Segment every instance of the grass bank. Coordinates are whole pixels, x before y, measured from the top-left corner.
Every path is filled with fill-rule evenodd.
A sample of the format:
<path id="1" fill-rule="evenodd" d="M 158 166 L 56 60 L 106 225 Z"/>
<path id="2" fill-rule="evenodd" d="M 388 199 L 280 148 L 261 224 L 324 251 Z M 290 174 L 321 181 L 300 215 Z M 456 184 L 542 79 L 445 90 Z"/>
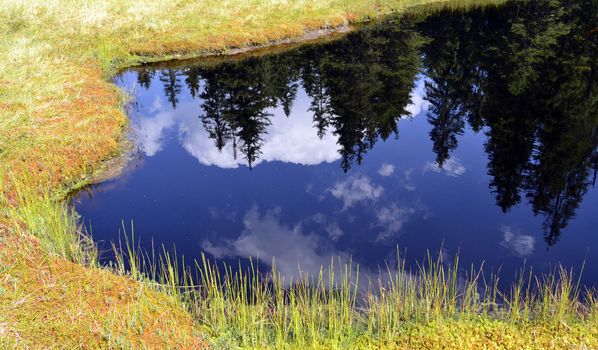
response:
<path id="1" fill-rule="evenodd" d="M 0 43 L 0 90 L 0 156 L 2 160 L 2 175 L 12 172 L 17 179 L 29 173 L 30 184 L 45 192 L 51 188 L 54 198 L 60 198 L 68 191 L 88 183 L 95 173 L 102 170 L 101 162 L 119 154 L 123 129 L 128 121 L 122 110 L 123 99 L 118 90 L 108 79 L 120 68 L 145 62 L 222 53 L 233 48 L 261 45 L 283 38 L 300 37 L 307 31 L 359 22 L 427 3 L 436 3 L 448 7 L 465 7 L 480 3 L 498 3 L 500 0 L 392 0 L 388 1 L 354 0 L 295 1 L 251 0 L 162 1 L 150 0 L 135 2 L 119 0 L 92 1 L 62 0 L 29 1 L 25 0 L 1 0 L 0 29 L 3 34 Z"/>
<path id="2" fill-rule="evenodd" d="M 456 269 L 434 261 L 413 278 L 398 266 L 385 279 L 395 284 L 377 285 L 366 294 L 356 293 L 354 274 L 348 266 L 343 276 L 316 276 L 310 285 L 302 281 L 289 290 L 275 271 L 263 281 L 252 275 L 219 275 L 208 262 L 193 267 L 192 274 L 177 275 L 174 259 L 165 256 L 151 263 L 125 251 L 120 265 L 110 269 L 98 267 L 96 248 L 77 224 L 76 215 L 61 202 L 67 192 L 87 184 L 108 168 L 108 161 L 121 153 L 127 120 L 123 110 L 124 96 L 108 79 L 121 68 L 145 62 L 222 53 L 237 48 L 262 45 L 285 38 L 302 36 L 309 31 L 364 21 L 426 3 L 437 3 L 439 7 L 458 8 L 501 1 L 357 0 L 289 1 L 255 0 L 157 1 L 128 2 L 121 0 L 89 1 L 63 0 L 24 1 L 0 0 L 0 167 L 0 347 L 101 348 L 197 348 L 209 343 L 218 347 L 352 347 L 431 348 L 452 346 L 456 348 L 597 347 L 595 295 L 577 289 L 569 273 L 515 286 L 512 293 L 478 292 L 479 281 L 473 273 L 468 284 L 455 283 Z M 580 305 L 576 299 L 584 294 L 586 303 Z M 201 288 L 180 287 L 201 284 Z"/>

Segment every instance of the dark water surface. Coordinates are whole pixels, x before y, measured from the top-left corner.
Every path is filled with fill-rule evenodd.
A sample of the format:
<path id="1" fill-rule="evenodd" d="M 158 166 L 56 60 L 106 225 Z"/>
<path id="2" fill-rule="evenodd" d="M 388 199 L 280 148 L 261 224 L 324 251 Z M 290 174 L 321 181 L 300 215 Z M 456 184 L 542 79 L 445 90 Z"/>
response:
<path id="1" fill-rule="evenodd" d="M 589 286 L 598 282 L 598 191 L 595 187 L 598 162 L 598 17 L 594 1 L 577 1 L 564 6 L 562 1 L 539 1 L 527 4 L 510 4 L 499 9 L 415 16 L 372 25 L 334 42 L 301 47 L 282 54 L 230 61 L 219 65 L 198 64 L 175 68 L 147 68 L 126 72 L 117 80 L 127 91 L 134 88 L 135 102 L 129 112 L 140 151 L 132 169 L 119 178 L 93 187 L 77 196 L 73 202 L 97 241 L 116 241 L 123 226 L 134 220 L 136 237 L 146 249 L 164 244 L 189 258 L 199 258 L 201 250 L 213 258 L 235 260 L 257 255 L 267 266 L 274 256 L 280 272 L 294 276 L 298 266 L 312 274 L 336 256 L 359 264 L 364 272 L 395 261 L 397 246 L 406 251 L 410 267 L 430 250 L 452 258 L 458 253 L 463 267 L 484 262 L 487 271 L 500 269 L 503 280 L 509 281 L 523 264 L 545 273 L 558 262 L 578 270 L 586 260 L 583 282 Z"/>

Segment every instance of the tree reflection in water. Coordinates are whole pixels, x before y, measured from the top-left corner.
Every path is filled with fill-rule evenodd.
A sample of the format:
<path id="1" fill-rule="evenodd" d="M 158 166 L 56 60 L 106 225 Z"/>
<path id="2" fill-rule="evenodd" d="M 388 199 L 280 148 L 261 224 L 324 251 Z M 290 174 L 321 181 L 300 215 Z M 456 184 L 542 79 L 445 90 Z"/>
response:
<path id="1" fill-rule="evenodd" d="M 459 138 L 467 126 L 486 135 L 485 149 L 488 159 L 489 186 L 499 207 L 506 213 L 524 198 L 532 205 L 534 213 L 544 216 L 545 241 L 553 246 L 576 211 L 589 187 L 595 185 L 598 163 L 598 63 L 598 29 L 598 10 L 593 1 L 562 1 L 542 0 L 531 3 L 510 3 L 499 9 L 474 10 L 462 14 L 414 16 L 369 26 L 334 42 L 303 47 L 282 54 L 248 58 L 215 66 L 200 65 L 183 69 L 167 68 L 155 72 L 148 68 L 138 70 L 138 85 L 149 89 L 154 74 L 158 74 L 169 102 L 176 108 L 183 84 L 200 101 L 203 114 L 199 116 L 206 131 L 218 150 L 231 145 L 235 159 L 240 155 L 251 169 L 257 161 L 273 115 L 269 110 L 280 106 L 288 118 L 300 85 L 311 99 L 309 111 L 313 116 L 314 132 L 321 138 L 329 131 L 336 136 L 343 170 L 348 171 L 352 165 L 361 163 L 366 153 L 380 140 L 399 135 L 397 120 L 409 117 L 410 94 L 419 76 L 425 76 L 425 95 L 429 103 L 428 120 L 432 127 L 430 134 L 438 166 L 443 167 L 457 147 Z"/>

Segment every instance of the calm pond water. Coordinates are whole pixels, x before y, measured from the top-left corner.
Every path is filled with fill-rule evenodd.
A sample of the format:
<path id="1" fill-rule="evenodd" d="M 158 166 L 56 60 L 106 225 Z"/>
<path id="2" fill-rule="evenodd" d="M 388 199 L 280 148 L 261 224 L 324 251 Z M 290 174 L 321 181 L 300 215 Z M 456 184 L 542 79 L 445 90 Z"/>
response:
<path id="1" fill-rule="evenodd" d="M 279 270 L 289 276 L 295 275 L 298 263 L 304 271 L 315 272 L 333 257 L 351 258 L 366 272 L 396 260 L 397 247 L 407 252 L 407 265 L 412 267 L 430 251 L 452 258 L 459 253 L 461 266 L 484 263 L 486 271 L 501 269 L 502 280 L 509 281 L 523 264 L 545 273 L 558 262 L 578 270 L 586 260 L 582 281 L 589 286 L 598 282 L 598 191 L 595 184 L 598 159 L 598 14 L 591 0 L 561 7 L 560 2 L 540 1 L 528 4 L 509 4 L 499 9 L 412 16 L 371 25 L 332 42 L 303 46 L 281 54 L 233 59 L 220 64 L 197 63 L 179 67 L 167 66 L 126 71 L 118 79 L 118 84 L 136 96 L 129 112 L 139 149 L 130 169 L 117 179 L 96 185 L 78 194 L 72 201 L 99 243 L 117 240 L 124 224 L 134 221 L 135 235 L 144 248 L 172 246 L 189 260 L 206 251 L 209 257 L 231 261 L 255 256 L 268 266 L 274 256 Z"/>

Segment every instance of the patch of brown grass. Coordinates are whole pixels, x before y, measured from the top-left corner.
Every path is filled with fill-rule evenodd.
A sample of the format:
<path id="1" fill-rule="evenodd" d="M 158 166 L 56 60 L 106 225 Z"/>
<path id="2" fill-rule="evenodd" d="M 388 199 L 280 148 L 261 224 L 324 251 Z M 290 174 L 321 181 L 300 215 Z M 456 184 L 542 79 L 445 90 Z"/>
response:
<path id="1" fill-rule="evenodd" d="M 103 348 L 110 347 L 161 348 L 169 347 L 178 349 L 191 348 L 202 348 L 204 344 L 192 319 L 174 300 L 126 277 L 118 276 L 107 270 L 85 267 L 60 258 L 48 256 L 42 252 L 35 238 L 12 233 L 5 223 L 0 224 L 0 320 L 7 328 L 19 347 Z"/>
<path id="2" fill-rule="evenodd" d="M 44 96 L 33 106 L 26 108 L 17 102 L 8 109 L 24 113 L 24 109 L 31 109 L 29 122 L 16 125 L 9 130 L 2 130 L 7 132 L 6 143 L 9 150 L 2 157 L 6 168 L 18 179 L 27 176 L 40 190 L 67 187 L 76 187 L 78 183 L 85 182 L 101 161 L 115 155 L 120 150 L 119 141 L 126 122 L 126 117 L 120 107 L 122 101 L 116 88 L 104 80 L 98 68 L 80 67 L 75 73 L 82 78 L 63 89 L 63 98 Z"/>

